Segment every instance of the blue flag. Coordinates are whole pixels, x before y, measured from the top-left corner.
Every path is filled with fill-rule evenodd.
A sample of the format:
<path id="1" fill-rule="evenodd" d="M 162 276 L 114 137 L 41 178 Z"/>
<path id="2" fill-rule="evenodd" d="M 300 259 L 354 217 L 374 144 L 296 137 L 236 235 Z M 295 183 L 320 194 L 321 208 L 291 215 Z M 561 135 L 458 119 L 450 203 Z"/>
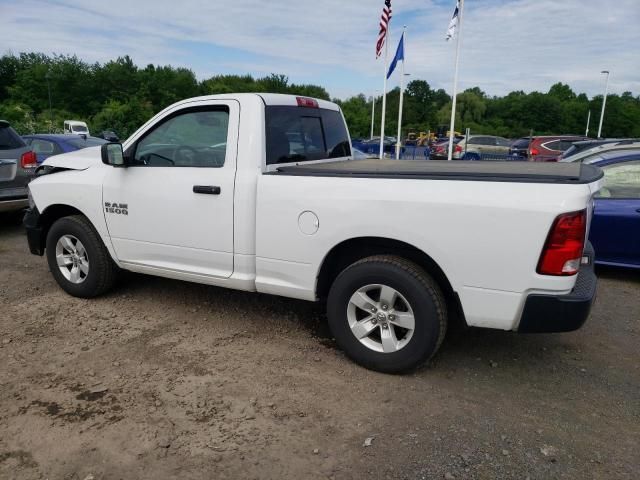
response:
<path id="1" fill-rule="evenodd" d="M 387 80 L 391 76 L 397 65 L 397 61 L 402 60 L 404 63 L 404 33 L 403 33 L 400 40 L 397 48 L 396 53 L 390 65 L 389 70 L 387 76 Z"/>

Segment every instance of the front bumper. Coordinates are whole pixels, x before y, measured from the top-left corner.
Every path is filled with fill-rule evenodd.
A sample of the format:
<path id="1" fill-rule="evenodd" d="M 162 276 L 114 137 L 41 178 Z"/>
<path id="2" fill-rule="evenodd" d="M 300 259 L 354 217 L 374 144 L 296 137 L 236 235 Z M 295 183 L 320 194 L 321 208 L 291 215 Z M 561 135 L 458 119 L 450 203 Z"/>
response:
<path id="1" fill-rule="evenodd" d="M 27 207 L 28 207 L 29 203 L 27 198 L 19 198 L 17 199 L 4 200 L 0 199 L 0 212 L 18 211 Z"/>
<path id="2" fill-rule="evenodd" d="M 43 231 L 42 227 L 40 224 L 40 213 L 36 207 L 29 208 L 26 213 L 23 221 L 27 234 L 28 243 L 31 254 L 42 256 L 45 250 Z"/>
<path id="3" fill-rule="evenodd" d="M 592 304 L 596 294 L 597 280 L 594 270 L 594 250 L 590 243 L 587 243 L 584 254 L 585 260 L 579 271 L 574 289 L 568 295 L 554 295 L 532 294 L 527 297 L 522 314 L 518 331 L 524 333 L 544 333 L 573 331 L 579 329 L 588 318 Z"/>

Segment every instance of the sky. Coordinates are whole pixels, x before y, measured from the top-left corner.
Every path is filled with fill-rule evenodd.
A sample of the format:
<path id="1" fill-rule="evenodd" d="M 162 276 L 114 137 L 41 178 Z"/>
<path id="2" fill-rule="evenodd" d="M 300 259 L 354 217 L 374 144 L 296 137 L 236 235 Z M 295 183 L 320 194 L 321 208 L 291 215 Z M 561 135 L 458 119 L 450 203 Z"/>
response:
<path id="1" fill-rule="evenodd" d="M 76 55 L 87 62 L 104 62 L 127 54 L 141 67 L 150 63 L 191 68 L 199 80 L 218 74 L 286 74 L 291 82 L 323 85 L 333 97 L 343 98 L 360 93 L 375 95 L 383 91 L 384 61 L 375 59 L 375 46 L 383 0 L 220 0 L 198 1 L 133 0 L 81 1 L 0 0 L 0 53 L 38 52 Z M 545 92 L 556 82 L 568 83 L 574 91 L 592 96 L 603 93 L 605 80 L 601 70 L 610 70 L 609 92 L 640 95 L 640 0 L 465 0 L 461 42 L 459 91 L 477 86 L 490 95 L 503 95 L 516 90 Z M 389 43 L 390 57 L 394 53 L 403 25 L 407 27 L 405 50 L 407 79 L 425 79 L 433 87 L 452 91 L 455 51 L 455 41 L 445 42 L 445 34 L 456 0 L 392 0 L 393 13 Z M 399 68 L 389 82 L 389 90 L 399 84 Z"/>

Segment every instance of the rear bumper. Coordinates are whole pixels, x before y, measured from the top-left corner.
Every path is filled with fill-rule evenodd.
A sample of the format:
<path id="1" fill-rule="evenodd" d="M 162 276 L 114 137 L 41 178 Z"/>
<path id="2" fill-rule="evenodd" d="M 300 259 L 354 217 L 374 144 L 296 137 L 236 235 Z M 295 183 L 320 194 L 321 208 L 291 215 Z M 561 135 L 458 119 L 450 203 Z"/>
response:
<path id="1" fill-rule="evenodd" d="M 579 329 L 588 318 L 592 304 L 596 294 L 597 280 L 594 270 L 594 253 L 593 248 L 589 242 L 585 249 L 584 256 L 588 258 L 588 264 L 583 264 L 579 271 L 574 289 L 568 295 L 554 295 L 532 294 L 527 297 L 522 314 L 518 331 L 524 333 L 544 333 L 573 331 Z"/>
<path id="2" fill-rule="evenodd" d="M 40 224 L 40 213 L 36 207 L 28 209 L 23 221 L 27 234 L 29 249 L 32 254 L 42 256 L 45 249 L 42 226 Z"/>

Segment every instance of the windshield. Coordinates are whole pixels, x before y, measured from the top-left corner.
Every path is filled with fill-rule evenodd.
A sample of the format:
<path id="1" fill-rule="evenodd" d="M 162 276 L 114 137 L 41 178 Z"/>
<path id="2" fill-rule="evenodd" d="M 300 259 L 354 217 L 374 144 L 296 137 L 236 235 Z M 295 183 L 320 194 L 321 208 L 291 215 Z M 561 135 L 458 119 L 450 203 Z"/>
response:
<path id="1" fill-rule="evenodd" d="M 565 158 L 569 157 L 580 151 L 578 147 L 575 145 L 570 146 L 567 150 L 563 152 L 562 157 Z"/>
<path id="2" fill-rule="evenodd" d="M 71 127 L 73 132 L 86 132 L 88 131 L 87 127 L 80 125 L 72 125 Z"/>

